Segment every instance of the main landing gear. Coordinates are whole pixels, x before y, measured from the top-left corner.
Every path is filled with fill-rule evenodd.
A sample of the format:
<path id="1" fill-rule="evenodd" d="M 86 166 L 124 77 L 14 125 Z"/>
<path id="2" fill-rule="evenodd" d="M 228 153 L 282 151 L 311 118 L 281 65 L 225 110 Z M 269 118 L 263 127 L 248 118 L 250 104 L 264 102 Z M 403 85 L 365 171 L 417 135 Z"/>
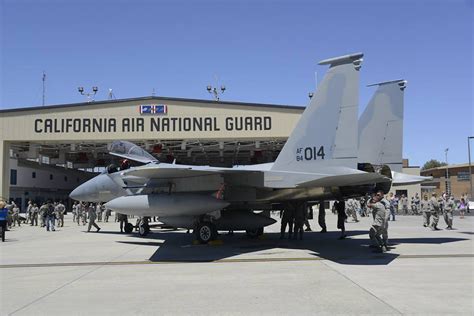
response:
<path id="1" fill-rule="evenodd" d="M 141 237 L 145 237 L 150 231 L 149 223 L 149 219 L 148 217 L 145 217 L 141 218 L 138 224 L 138 232 Z"/>
<path id="2" fill-rule="evenodd" d="M 246 235 L 250 238 L 254 239 L 260 237 L 264 232 L 264 228 L 262 227 L 260 228 L 253 229 L 249 230 L 246 230 Z"/>
<path id="3" fill-rule="evenodd" d="M 194 233 L 196 238 L 199 242 L 203 244 L 207 244 L 209 241 L 214 240 L 216 239 L 218 234 L 217 231 L 216 226 L 212 223 L 208 221 L 202 221 L 198 223 L 196 228 L 194 229 Z"/>

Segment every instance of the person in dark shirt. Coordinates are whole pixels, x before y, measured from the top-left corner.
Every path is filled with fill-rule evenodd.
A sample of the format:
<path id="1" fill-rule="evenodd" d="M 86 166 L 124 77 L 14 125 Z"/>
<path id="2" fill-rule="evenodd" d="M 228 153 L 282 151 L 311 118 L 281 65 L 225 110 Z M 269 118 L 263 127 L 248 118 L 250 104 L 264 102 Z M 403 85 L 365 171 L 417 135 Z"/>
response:
<path id="1" fill-rule="evenodd" d="M 341 235 L 338 239 L 344 239 L 346 238 L 345 229 L 345 221 L 347 218 L 347 216 L 345 212 L 345 202 L 341 197 L 341 199 L 335 202 L 335 210 L 336 208 L 338 218 L 337 223 L 337 228 L 342 230 L 341 231 Z"/>

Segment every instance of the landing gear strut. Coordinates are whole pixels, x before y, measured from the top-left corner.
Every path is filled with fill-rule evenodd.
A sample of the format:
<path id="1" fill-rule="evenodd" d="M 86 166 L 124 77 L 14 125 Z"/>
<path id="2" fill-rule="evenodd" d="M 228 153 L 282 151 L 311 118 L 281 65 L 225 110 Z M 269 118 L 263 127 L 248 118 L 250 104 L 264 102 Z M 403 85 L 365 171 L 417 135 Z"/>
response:
<path id="1" fill-rule="evenodd" d="M 147 235 L 150 231 L 149 222 L 149 218 L 147 217 L 143 217 L 140 221 L 138 225 L 138 232 L 141 237 L 143 237 Z"/>
<path id="2" fill-rule="evenodd" d="M 255 229 L 247 230 L 246 231 L 246 235 L 251 238 L 256 238 L 264 234 L 264 229 L 263 227 Z"/>
<path id="3" fill-rule="evenodd" d="M 199 242 L 203 244 L 207 244 L 208 242 L 217 238 L 217 230 L 214 224 L 210 222 L 204 221 L 206 222 L 202 222 L 198 223 L 197 227 L 194 231 L 196 238 Z"/>

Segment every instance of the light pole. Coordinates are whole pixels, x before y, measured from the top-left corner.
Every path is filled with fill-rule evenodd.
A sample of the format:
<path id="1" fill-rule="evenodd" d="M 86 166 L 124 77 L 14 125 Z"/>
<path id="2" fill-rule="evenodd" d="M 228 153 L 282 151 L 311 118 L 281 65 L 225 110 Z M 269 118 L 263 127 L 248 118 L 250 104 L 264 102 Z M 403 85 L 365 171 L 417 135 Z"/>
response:
<path id="1" fill-rule="evenodd" d="M 217 88 L 210 85 L 207 86 L 207 91 L 214 96 L 216 102 L 220 100 L 220 95 L 221 95 L 225 92 L 226 88 L 225 86 L 221 86 L 220 91 L 222 92 L 219 92 Z"/>
<path id="2" fill-rule="evenodd" d="M 95 96 L 98 90 L 98 88 L 97 86 L 93 86 L 92 88 L 92 92 L 85 93 L 83 87 L 78 87 L 78 91 L 81 95 L 85 95 L 87 98 L 87 102 L 89 102 L 94 101 L 93 97 Z"/>
<path id="3" fill-rule="evenodd" d="M 445 153 L 446 171 L 446 194 L 449 195 L 450 195 L 449 180 L 449 173 L 448 168 L 449 170 L 448 163 L 448 154 L 449 148 L 447 148 L 445 149 Z"/>
<path id="4" fill-rule="evenodd" d="M 469 136 L 467 140 L 468 140 L 468 152 L 469 166 L 469 170 L 470 188 L 470 192 L 469 199 L 471 200 L 473 196 L 473 189 L 472 178 L 471 161 L 471 156 L 470 143 L 471 139 L 474 139 L 474 136 Z"/>

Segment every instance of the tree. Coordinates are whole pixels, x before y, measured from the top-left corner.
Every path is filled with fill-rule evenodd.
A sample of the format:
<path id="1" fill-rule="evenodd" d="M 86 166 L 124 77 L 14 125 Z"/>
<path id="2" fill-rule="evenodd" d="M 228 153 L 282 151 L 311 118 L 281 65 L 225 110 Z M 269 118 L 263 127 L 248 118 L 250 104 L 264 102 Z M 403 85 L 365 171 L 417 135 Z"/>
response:
<path id="1" fill-rule="evenodd" d="M 446 163 L 442 162 L 439 161 L 435 159 L 432 159 L 428 161 L 423 165 L 422 170 L 426 170 L 428 169 L 435 168 L 443 166 L 446 166 Z"/>

